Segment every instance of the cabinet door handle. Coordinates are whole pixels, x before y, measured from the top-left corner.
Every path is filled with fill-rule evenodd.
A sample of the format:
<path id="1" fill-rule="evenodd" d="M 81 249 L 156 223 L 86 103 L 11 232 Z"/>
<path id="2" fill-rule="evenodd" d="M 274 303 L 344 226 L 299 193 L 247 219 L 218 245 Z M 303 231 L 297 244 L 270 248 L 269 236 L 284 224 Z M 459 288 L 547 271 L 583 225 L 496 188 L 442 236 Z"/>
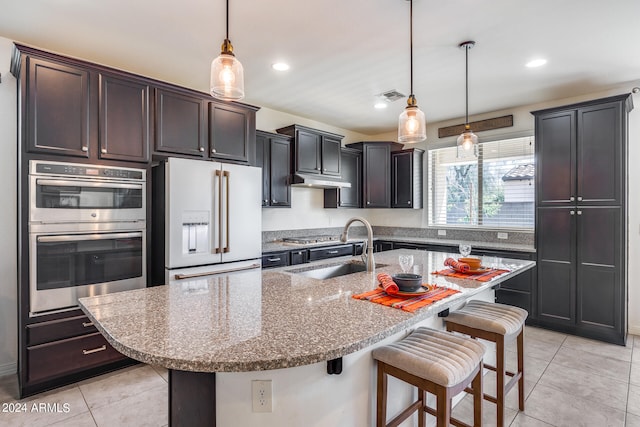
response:
<path id="1" fill-rule="evenodd" d="M 106 154 L 107 153 L 107 149 L 106 148 L 102 148 L 101 151 L 102 154 Z"/>
<path id="2" fill-rule="evenodd" d="M 216 153 L 217 152 L 216 149 L 212 149 L 211 151 L 212 153 Z"/>
<path id="3" fill-rule="evenodd" d="M 369 201 L 367 201 L 367 205 L 370 205 L 372 203 Z"/>
<path id="4" fill-rule="evenodd" d="M 319 171 L 322 169 L 318 167 L 315 169 Z"/>
<path id="5" fill-rule="evenodd" d="M 88 151 L 88 147 L 87 146 L 84 146 L 80 149 L 84 152 L 87 152 Z"/>
<path id="6" fill-rule="evenodd" d="M 407 204 L 410 205 L 411 203 L 411 201 L 407 201 Z"/>
<path id="7" fill-rule="evenodd" d="M 336 250 L 331 250 L 333 251 L 328 251 L 328 254 L 337 254 L 340 252 Z"/>
<path id="8" fill-rule="evenodd" d="M 570 201 L 575 201 L 575 197 L 573 196 L 571 196 L 570 199 Z"/>
<path id="9" fill-rule="evenodd" d="M 106 345 L 101 345 L 103 346 L 94 349 L 88 350 L 83 349 L 82 351 L 84 355 L 87 355 L 103 351 L 107 350 L 106 349 Z"/>
<path id="10" fill-rule="evenodd" d="M 582 215 L 582 211 L 578 210 L 580 211 L 577 211 L 577 215 Z"/>
<path id="11" fill-rule="evenodd" d="M 199 147 L 199 151 L 202 152 L 204 152 L 204 147 Z"/>
<path id="12" fill-rule="evenodd" d="M 571 210 L 570 213 L 570 215 L 575 215 L 575 211 Z"/>
<path id="13" fill-rule="evenodd" d="M 584 199 L 580 196 L 578 196 L 577 199 L 578 201 L 582 201 Z"/>
<path id="14" fill-rule="evenodd" d="M 277 201 L 278 200 L 274 199 L 273 198 L 272 203 L 277 203 Z"/>
<path id="15" fill-rule="evenodd" d="M 268 258 L 267 260 L 270 262 L 276 262 L 281 260 L 281 258 L 277 257 L 279 258 Z"/>
<path id="16" fill-rule="evenodd" d="M 82 326 L 86 328 L 87 327 L 93 326 L 94 325 L 93 322 L 84 322 L 83 321 Z"/>

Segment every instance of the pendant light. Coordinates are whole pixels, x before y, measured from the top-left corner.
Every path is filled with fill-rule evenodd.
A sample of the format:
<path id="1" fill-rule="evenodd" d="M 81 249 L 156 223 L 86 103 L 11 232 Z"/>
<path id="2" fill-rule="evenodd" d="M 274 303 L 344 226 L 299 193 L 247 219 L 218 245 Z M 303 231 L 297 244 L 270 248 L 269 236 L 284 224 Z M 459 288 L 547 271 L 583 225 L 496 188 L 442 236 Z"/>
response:
<path id="1" fill-rule="evenodd" d="M 474 157 L 478 157 L 478 137 L 471 131 L 469 123 L 468 112 L 468 51 L 475 46 L 475 41 L 465 41 L 458 46 L 465 49 L 465 62 L 466 66 L 465 71 L 465 89 L 466 87 L 465 104 L 466 108 L 465 113 L 465 129 L 461 135 L 457 139 L 457 157 L 462 158 L 474 156 Z"/>
<path id="2" fill-rule="evenodd" d="M 229 1 L 226 0 L 226 37 L 221 47 L 221 54 L 211 62 L 210 92 L 213 97 L 230 101 L 243 99 L 244 95 L 244 88 L 243 67 L 233 53 L 233 47 L 229 38 Z"/>
<path id="3" fill-rule="evenodd" d="M 405 143 L 416 143 L 426 139 L 426 130 L 425 115 L 418 107 L 416 99 L 413 90 L 413 15 L 412 10 L 413 0 L 409 0 L 410 4 L 410 85 L 411 93 L 407 101 L 407 106 L 404 111 L 400 114 L 398 126 L 398 142 Z"/>

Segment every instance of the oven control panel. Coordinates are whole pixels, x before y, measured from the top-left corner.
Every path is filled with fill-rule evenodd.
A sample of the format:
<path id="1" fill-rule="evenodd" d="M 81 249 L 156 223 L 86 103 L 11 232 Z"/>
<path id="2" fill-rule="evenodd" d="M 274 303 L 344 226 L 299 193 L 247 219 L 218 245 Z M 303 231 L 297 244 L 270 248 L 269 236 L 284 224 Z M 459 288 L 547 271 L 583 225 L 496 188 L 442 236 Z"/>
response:
<path id="1" fill-rule="evenodd" d="M 105 166 L 88 165 L 53 162 L 35 162 L 35 170 L 31 170 L 37 174 L 56 175 L 83 177 L 95 177 L 112 178 L 145 181 L 145 171 L 134 169 L 109 167 Z"/>

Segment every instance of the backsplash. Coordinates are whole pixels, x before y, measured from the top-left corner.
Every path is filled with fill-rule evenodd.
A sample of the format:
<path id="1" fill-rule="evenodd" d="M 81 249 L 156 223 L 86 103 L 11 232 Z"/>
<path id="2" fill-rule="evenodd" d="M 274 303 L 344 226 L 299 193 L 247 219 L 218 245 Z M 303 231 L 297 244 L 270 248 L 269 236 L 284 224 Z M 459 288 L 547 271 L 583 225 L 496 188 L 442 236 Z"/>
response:
<path id="1" fill-rule="evenodd" d="M 419 228 L 376 226 L 372 226 L 374 238 L 383 237 L 409 237 L 448 241 L 463 241 L 476 242 L 501 243 L 534 247 L 534 232 L 526 232 L 505 231 L 500 233 L 507 234 L 507 239 L 498 239 L 498 231 L 463 229 L 445 229 L 446 235 L 438 235 L 438 231 L 444 229 L 428 228 Z M 334 235 L 338 236 L 342 233 L 343 227 L 329 227 L 327 228 L 318 228 L 287 230 L 263 231 L 262 236 L 263 243 L 278 241 L 283 238 L 319 235 Z M 349 236 L 366 237 L 366 230 L 364 226 L 355 225 L 349 228 Z"/>

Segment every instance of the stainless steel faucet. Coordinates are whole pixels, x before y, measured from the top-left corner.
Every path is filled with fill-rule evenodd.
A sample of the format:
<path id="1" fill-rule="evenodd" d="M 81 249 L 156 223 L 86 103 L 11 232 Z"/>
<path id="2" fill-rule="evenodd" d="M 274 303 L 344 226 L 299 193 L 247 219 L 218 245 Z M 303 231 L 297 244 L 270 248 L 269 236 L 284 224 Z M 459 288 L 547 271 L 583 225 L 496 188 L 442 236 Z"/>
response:
<path id="1" fill-rule="evenodd" d="M 348 238 L 348 230 L 352 223 L 356 221 L 359 221 L 366 226 L 368 236 L 367 243 L 365 262 L 366 268 L 369 273 L 375 270 L 375 264 L 373 252 L 373 233 L 372 228 L 369 222 L 365 219 L 361 217 L 353 217 L 348 220 L 341 235 L 340 241 L 347 242 Z"/>

